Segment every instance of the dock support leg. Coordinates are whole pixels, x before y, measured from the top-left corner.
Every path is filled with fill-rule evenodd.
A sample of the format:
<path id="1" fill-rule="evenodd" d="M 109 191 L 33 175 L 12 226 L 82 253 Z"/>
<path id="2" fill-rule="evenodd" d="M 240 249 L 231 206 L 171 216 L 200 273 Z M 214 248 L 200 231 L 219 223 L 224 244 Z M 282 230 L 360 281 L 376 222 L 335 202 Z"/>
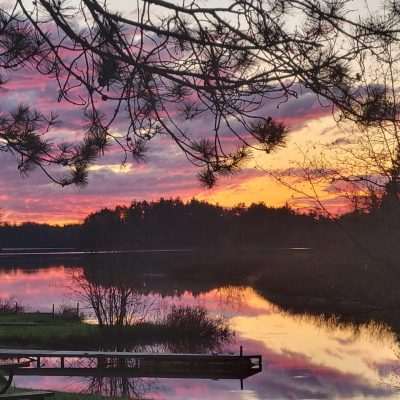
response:
<path id="1" fill-rule="evenodd" d="M 8 377 L 6 382 L 4 386 L 0 389 L 0 394 L 3 394 L 7 392 L 7 391 L 10 387 L 12 383 L 14 375 L 14 373 L 13 371 L 9 371 L 8 373 Z"/>
<path id="2" fill-rule="evenodd" d="M 61 368 L 64 368 L 64 357 L 61 357 Z"/>
<path id="3" fill-rule="evenodd" d="M 240 389 L 243 390 L 244 388 L 244 383 L 243 379 L 240 379 Z"/>
<path id="4" fill-rule="evenodd" d="M 40 361 L 40 357 L 37 357 L 37 368 L 40 368 L 41 366 Z"/>

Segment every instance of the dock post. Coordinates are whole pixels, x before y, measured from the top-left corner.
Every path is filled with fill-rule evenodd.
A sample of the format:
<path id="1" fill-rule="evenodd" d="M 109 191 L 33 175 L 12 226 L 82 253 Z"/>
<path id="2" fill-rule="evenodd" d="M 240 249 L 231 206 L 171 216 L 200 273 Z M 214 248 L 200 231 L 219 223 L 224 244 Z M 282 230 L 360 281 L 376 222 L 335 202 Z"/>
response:
<path id="1" fill-rule="evenodd" d="M 240 389 L 243 390 L 244 388 L 244 382 L 242 377 L 240 380 Z"/>
<path id="2" fill-rule="evenodd" d="M 61 368 L 64 368 L 64 357 L 61 357 Z"/>
<path id="3" fill-rule="evenodd" d="M 240 345 L 240 357 L 243 357 L 243 347 L 244 346 Z"/>
<path id="4" fill-rule="evenodd" d="M 37 360 L 37 368 L 41 368 L 40 362 L 40 358 L 38 355 Z"/>
<path id="5" fill-rule="evenodd" d="M 52 308 L 52 318 L 54 321 L 55 317 L 55 306 L 53 303 Z"/>

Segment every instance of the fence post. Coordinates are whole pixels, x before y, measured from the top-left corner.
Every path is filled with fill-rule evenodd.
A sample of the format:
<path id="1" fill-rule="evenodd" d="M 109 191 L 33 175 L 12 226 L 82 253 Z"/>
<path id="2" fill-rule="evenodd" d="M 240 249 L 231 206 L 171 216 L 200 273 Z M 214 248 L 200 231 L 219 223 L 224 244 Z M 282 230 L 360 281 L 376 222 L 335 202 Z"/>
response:
<path id="1" fill-rule="evenodd" d="M 77 316 L 79 316 L 80 310 L 80 305 L 78 300 L 77 304 L 76 311 Z"/>
<path id="2" fill-rule="evenodd" d="M 18 313 L 18 302 L 15 302 L 15 313 Z"/>
<path id="3" fill-rule="evenodd" d="M 55 317 L 55 306 L 53 302 L 52 309 L 52 318 L 54 321 Z"/>

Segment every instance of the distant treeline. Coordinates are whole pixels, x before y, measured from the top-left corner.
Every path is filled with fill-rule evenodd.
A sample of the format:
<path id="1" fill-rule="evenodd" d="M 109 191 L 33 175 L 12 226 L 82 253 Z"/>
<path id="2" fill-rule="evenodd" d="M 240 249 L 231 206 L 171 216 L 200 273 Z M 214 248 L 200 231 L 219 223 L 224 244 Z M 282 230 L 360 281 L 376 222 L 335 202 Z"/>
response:
<path id="1" fill-rule="evenodd" d="M 307 215 L 297 213 L 288 207 L 272 208 L 262 203 L 247 206 L 239 205 L 230 209 L 196 200 L 185 202 L 179 199 L 161 199 L 155 202 L 135 201 L 128 207 L 117 207 L 113 209 L 103 209 L 88 216 L 81 225 L 72 225 L 61 227 L 28 223 L 18 226 L 3 224 L 0 228 L 0 247 L 69 247 L 85 249 L 202 248 L 226 248 L 239 247 L 256 248 L 336 246 L 348 242 L 365 242 L 368 246 L 377 245 L 377 239 L 387 244 L 400 235 L 400 220 L 398 210 L 376 210 L 366 214 L 358 212 L 348 214 L 335 221 L 311 214 Z"/>
<path id="2" fill-rule="evenodd" d="M 45 224 L 40 224 L 28 222 L 21 225 L 11 225 L 7 223 L 0 225 L 0 248 L 4 250 L 8 248 L 70 248 L 78 248 L 81 235 L 81 225 L 54 226 Z"/>
<path id="3" fill-rule="evenodd" d="M 186 203 L 178 199 L 161 199 L 155 202 L 133 202 L 130 207 L 118 207 L 113 210 L 105 209 L 90 215 L 86 218 L 82 227 L 82 244 L 87 247 L 103 248 L 109 246 L 124 248 L 165 248 L 178 247 L 182 248 L 205 247 L 224 247 L 234 244 L 272 246 L 289 244 L 294 245 L 298 244 L 300 239 L 305 244 L 304 236 L 300 233 L 310 231 L 317 222 L 312 216 L 296 215 L 294 211 L 287 207 L 277 208 L 270 208 L 262 204 L 254 204 L 249 207 L 239 206 L 229 209 L 196 200 L 192 200 Z"/>

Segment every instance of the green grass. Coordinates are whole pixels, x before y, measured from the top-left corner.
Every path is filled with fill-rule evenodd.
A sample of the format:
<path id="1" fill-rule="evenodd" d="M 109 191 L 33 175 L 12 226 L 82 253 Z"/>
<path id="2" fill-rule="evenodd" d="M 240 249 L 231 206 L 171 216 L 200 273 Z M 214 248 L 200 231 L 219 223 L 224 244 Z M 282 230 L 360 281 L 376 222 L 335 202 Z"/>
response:
<path id="1" fill-rule="evenodd" d="M 64 318 L 60 315 L 56 315 L 54 319 L 51 314 L 41 313 L 0 313 L 0 346 L 12 345 L 25 346 L 46 347 L 63 343 L 67 348 L 69 343 L 74 343 L 78 341 L 83 344 L 92 342 L 92 335 L 98 331 L 98 327 L 84 323 L 78 319 Z M 25 323 L 29 324 L 33 323 L 38 325 L 27 326 L 19 325 L 1 325 L 4 324 L 11 324 L 16 323 L 21 324 Z"/>
<path id="2" fill-rule="evenodd" d="M 230 340 L 232 333 L 222 320 L 210 318 L 204 309 L 187 307 L 173 309 L 166 319 L 158 322 L 147 322 L 127 327 L 102 328 L 97 325 L 91 325 L 76 319 L 65 318 L 58 316 L 53 319 L 51 315 L 42 313 L 0 313 L 0 347 L 23 347 L 34 348 L 88 350 L 113 348 L 117 345 L 123 348 L 158 343 L 168 344 L 177 351 L 200 351 L 214 349 L 222 343 Z M 27 324 L 33 323 L 37 325 L 12 325 L 12 323 Z"/>
<path id="3" fill-rule="evenodd" d="M 0 312 L 0 323 L 11 323 L 15 322 L 19 323 L 23 322 L 28 323 L 36 323 L 56 325 L 63 325 L 67 323 L 74 322 L 81 322 L 78 318 L 74 319 L 68 318 L 64 318 L 62 315 L 56 314 L 54 318 L 51 313 L 43 313 L 37 312 L 33 313 L 17 312 L 19 313 L 11 312 Z"/>
<path id="4" fill-rule="evenodd" d="M 43 325 L 23 327 L 19 326 L 13 327 L 0 327 L 0 345 L 7 345 L 12 344 L 20 346 L 25 346 L 46 347 L 54 345 L 58 347 L 61 343 L 65 343 L 67 348 L 71 344 L 78 342 L 83 345 L 85 343 L 91 344 L 93 338 L 93 334 L 97 333 L 98 328 L 88 325 L 80 323 L 71 323 L 67 324 Z"/>

